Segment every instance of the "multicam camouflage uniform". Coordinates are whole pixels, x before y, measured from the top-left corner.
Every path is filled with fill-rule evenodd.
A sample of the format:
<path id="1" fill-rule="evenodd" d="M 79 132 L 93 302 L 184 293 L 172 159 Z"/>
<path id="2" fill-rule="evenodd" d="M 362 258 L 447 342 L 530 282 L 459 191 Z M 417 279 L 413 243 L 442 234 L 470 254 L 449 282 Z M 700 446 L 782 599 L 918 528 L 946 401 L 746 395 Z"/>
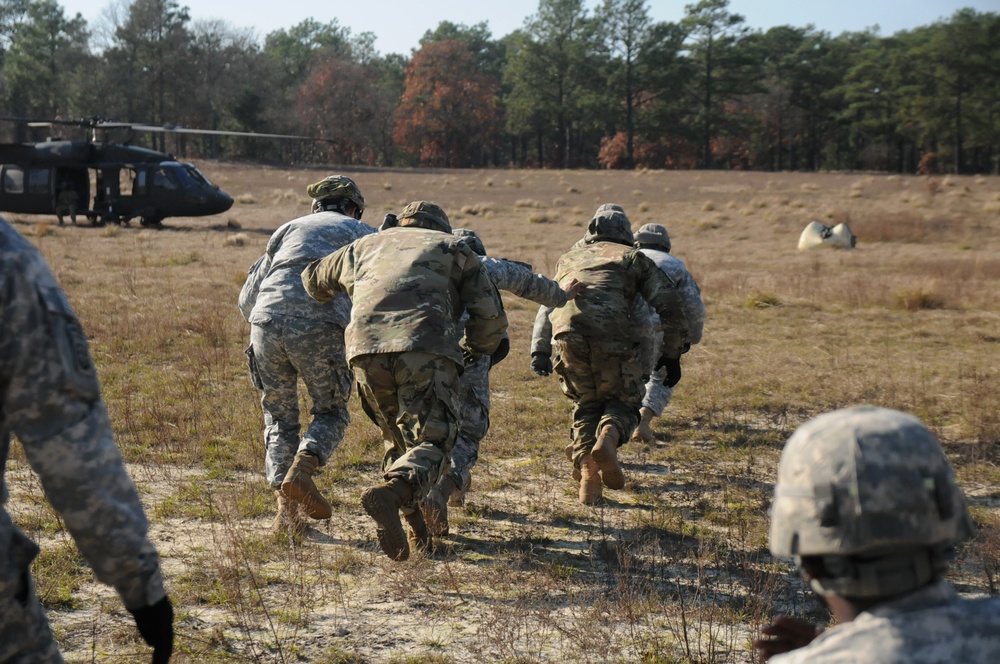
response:
<path id="1" fill-rule="evenodd" d="M 471 481 L 471 471 L 478 460 L 480 445 L 489 428 L 490 398 L 489 371 L 492 363 L 491 358 L 485 356 L 466 368 L 461 377 L 461 410 L 459 430 L 451 456 L 451 469 L 449 473 L 456 487 L 461 491 L 466 491 Z M 552 308 L 564 306 L 567 301 L 566 294 L 559 283 L 542 275 L 533 273 L 532 267 L 524 263 L 486 256 L 481 240 L 469 229 L 455 229 L 454 234 L 465 240 L 482 259 L 483 266 L 498 289 Z"/>
<path id="2" fill-rule="evenodd" d="M 637 325 L 629 316 L 641 296 L 660 314 L 664 354 L 679 358 L 687 329 L 676 286 L 650 259 L 632 247 L 632 235 L 623 212 L 599 209 L 582 244 L 578 244 L 560 258 L 555 279 L 561 284 L 575 278 L 588 286 L 575 300 L 549 314 L 556 355 L 553 368 L 559 374 L 562 390 L 574 403 L 572 435 L 574 464 L 578 467 L 582 456 L 590 454 L 597 440 L 598 432 L 608 423 L 618 430 L 620 445 L 626 440 L 638 422 L 638 412 L 644 392 L 638 353 Z M 611 227 L 624 229 L 620 237 L 600 230 Z"/>
<path id="3" fill-rule="evenodd" d="M 667 252 L 658 249 L 642 248 L 640 252 L 648 257 L 676 284 L 684 315 L 688 323 L 688 330 L 685 342 L 692 346 L 700 343 L 704 327 L 705 317 L 705 309 L 701 296 L 700 288 L 688 271 L 683 261 Z M 650 409 L 658 418 L 669 403 L 674 389 L 664 384 L 665 370 L 654 371 L 654 366 L 662 347 L 662 336 L 659 317 L 651 307 L 645 304 L 647 311 L 643 319 L 647 326 L 641 336 L 643 347 L 640 354 L 643 358 L 644 372 L 651 376 L 645 386 L 645 394 L 641 406 Z"/>
<path id="4" fill-rule="evenodd" d="M 321 305 L 309 296 L 302 285 L 301 272 L 305 266 L 374 231 L 373 227 L 335 211 L 321 211 L 287 222 L 271 236 L 264 254 L 251 268 L 240 295 L 239 306 L 244 317 L 251 325 L 251 346 L 255 367 L 251 368 L 262 392 L 261 403 L 265 421 L 266 475 L 270 486 L 279 489 L 298 452 L 313 454 L 323 466 L 343 439 L 349 420 L 347 405 L 353 380 L 345 357 L 344 330 L 350 319 L 350 300 L 342 294 Z M 312 401 L 312 420 L 300 441 L 298 380 L 301 376 Z"/>
<path id="5" fill-rule="evenodd" d="M 30 466 L 39 476 L 46 495 L 100 581 L 112 585 L 130 611 L 162 601 L 165 595 L 157 551 L 147 538 L 148 525 L 137 491 L 126 471 L 116 445 L 85 336 L 69 304 L 37 250 L 4 221 L 0 220 L 0 481 L 0 506 L 9 499 L 3 473 L 12 433 L 19 438 Z M 0 662 L 62 662 L 27 570 L 40 549 L 13 524 L 7 511 L 0 507 Z"/>
<path id="6" fill-rule="evenodd" d="M 463 364 L 463 345 L 472 356 L 487 356 L 494 352 L 506 333 L 507 321 L 498 292 L 475 253 L 462 241 L 452 235 L 446 217 L 423 214 L 425 203 L 412 204 L 400 215 L 398 227 L 387 228 L 309 266 L 301 276 L 310 295 L 323 302 L 345 291 L 352 301 L 351 321 L 346 330 L 347 354 L 362 396 L 383 431 L 386 447 L 383 463 L 384 479 L 401 478 L 414 487 L 414 493 L 403 504 L 404 513 L 412 513 L 432 485 L 446 473 L 460 418 L 459 379 Z M 465 310 L 470 314 L 464 325 L 464 340 L 461 319 Z"/>

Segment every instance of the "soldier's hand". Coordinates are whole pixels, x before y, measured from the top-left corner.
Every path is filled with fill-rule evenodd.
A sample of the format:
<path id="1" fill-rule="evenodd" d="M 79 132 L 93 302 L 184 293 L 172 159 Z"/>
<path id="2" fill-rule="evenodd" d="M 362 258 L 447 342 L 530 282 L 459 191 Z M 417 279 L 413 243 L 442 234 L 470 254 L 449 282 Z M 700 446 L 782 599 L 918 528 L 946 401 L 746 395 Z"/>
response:
<path id="1" fill-rule="evenodd" d="M 553 365 L 550 356 L 543 352 L 532 353 L 531 368 L 534 373 L 540 376 L 547 376 L 551 374 L 553 370 Z"/>
<path id="2" fill-rule="evenodd" d="M 680 380 L 682 376 L 680 361 L 679 358 L 670 358 L 665 355 L 659 358 L 654 370 L 666 369 L 666 375 L 663 382 L 664 386 L 673 388 Z"/>
<path id="3" fill-rule="evenodd" d="M 167 596 L 154 604 L 130 611 L 134 618 L 139 632 L 146 643 L 154 649 L 152 659 L 153 664 L 166 664 L 169 660 L 172 653 L 174 636 L 173 629 L 174 616 L 171 602 Z"/>
<path id="4" fill-rule="evenodd" d="M 805 646 L 822 633 L 823 629 L 807 622 L 792 618 L 782 616 L 778 616 L 772 624 L 762 628 L 762 633 L 766 638 L 758 639 L 753 642 L 753 647 L 758 651 L 759 661 L 765 662 L 775 655 L 788 652 Z"/>
<path id="5" fill-rule="evenodd" d="M 690 351 L 691 345 L 689 342 L 685 342 L 681 350 L 681 354 L 684 354 Z"/>
<path id="6" fill-rule="evenodd" d="M 570 283 L 563 288 L 567 300 L 572 300 L 583 291 L 587 288 L 586 284 L 576 279 L 572 279 Z"/>

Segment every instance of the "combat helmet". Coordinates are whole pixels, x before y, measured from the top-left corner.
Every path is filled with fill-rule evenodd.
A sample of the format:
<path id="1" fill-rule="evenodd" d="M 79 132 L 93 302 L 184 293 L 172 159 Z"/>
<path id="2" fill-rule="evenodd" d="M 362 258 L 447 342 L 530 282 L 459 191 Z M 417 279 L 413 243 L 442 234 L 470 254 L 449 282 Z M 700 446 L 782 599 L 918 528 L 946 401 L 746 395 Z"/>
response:
<path id="1" fill-rule="evenodd" d="M 669 253 L 671 250 L 671 241 L 667 230 L 663 225 L 652 223 L 641 226 L 634 236 L 636 246 L 643 245 L 657 248 Z"/>
<path id="2" fill-rule="evenodd" d="M 415 201 L 408 204 L 398 216 L 398 225 L 402 227 L 409 226 L 415 226 L 427 229 L 442 231 L 451 234 L 452 230 L 448 216 L 440 206 L 426 201 Z"/>
<path id="3" fill-rule="evenodd" d="M 484 245 L 478 235 L 473 230 L 465 228 L 458 228 L 453 231 L 453 235 L 461 239 L 478 255 L 484 257 L 487 255 Z"/>
<path id="4" fill-rule="evenodd" d="M 799 427 L 789 439 L 781 455 L 771 514 L 770 549 L 775 556 L 796 556 L 801 566 L 806 558 L 816 560 L 821 571 L 810 571 L 812 587 L 821 594 L 835 593 L 848 598 L 888 597 L 917 589 L 943 574 L 955 545 L 972 535 L 973 530 L 965 499 L 955 481 L 953 471 L 936 438 L 917 418 L 899 411 L 869 406 L 856 406 L 820 415 Z"/>
<path id="5" fill-rule="evenodd" d="M 630 222 L 622 207 L 616 204 L 603 204 L 596 211 L 594 216 L 588 224 L 588 229 L 584 237 L 584 243 L 589 244 L 600 241 L 610 241 L 631 246 L 634 240 Z"/>
<path id="6" fill-rule="evenodd" d="M 313 207 L 314 211 L 325 209 L 336 209 L 327 207 L 327 203 L 335 203 L 342 200 L 346 200 L 355 204 L 361 213 L 366 207 L 364 198 L 357 184 L 350 178 L 343 175 L 331 175 L 318 182 L 312 184 L 307 187 L 307 194 L 316 201 Z M 338 210 L 343 212 L 342 207 Z"/>

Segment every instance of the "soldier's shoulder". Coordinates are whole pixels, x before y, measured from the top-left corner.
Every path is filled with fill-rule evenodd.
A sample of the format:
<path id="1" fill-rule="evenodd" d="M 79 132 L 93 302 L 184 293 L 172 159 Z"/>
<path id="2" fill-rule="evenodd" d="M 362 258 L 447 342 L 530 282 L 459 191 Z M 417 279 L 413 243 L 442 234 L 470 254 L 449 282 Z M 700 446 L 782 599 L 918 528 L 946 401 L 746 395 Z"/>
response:
<path id="1" fill-rule="evenodd" d="M 0 217 L 0 261 L 3 265 L 5 270 L 9 267 L 15 265 L 35 262 L 44 263 L 40 251 L 4 219 Z"/>

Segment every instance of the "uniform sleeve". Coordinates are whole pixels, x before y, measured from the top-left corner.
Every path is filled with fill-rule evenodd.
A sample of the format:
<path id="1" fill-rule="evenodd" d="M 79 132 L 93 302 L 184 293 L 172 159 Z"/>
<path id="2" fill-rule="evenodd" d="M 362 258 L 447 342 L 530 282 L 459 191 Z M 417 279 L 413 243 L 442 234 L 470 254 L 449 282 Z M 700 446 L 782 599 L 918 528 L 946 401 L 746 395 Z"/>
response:
<path id="1" fill-rule="evenodd" d="M 655 353 L 656 339 L 660 326 L 660 322 L 654 310 L 642 297 L 636 299 L 630 312 L 630 316 L 638 332 L 639 344 L 637 353 L 640 365 L 646 371 L 651 371 L 656 361 Z"/>
<path id="2" fill-rule="evenodd" d="M 682 305 L 689 327 L 686 341 L 692 345 L 700 343 L 703 334 L 706 312 L 699 286 L 689 274 L 685 279 L 685 283 L 680 286 L 680 292 L 682 300 Z"/>
<path id="3" fill-rule="evenodd" d="M 256 303 L 261 283 L 262 283 L 270 268 L 271 259 L 270 255 L 265 253 L 252 265 L 248 271 L 247 277 L 242 288 L 239 295 L 238 305 L 244 320 L 249 321 L 250 315 Z"/>
<path id="4" fill-rule="evenodd" d="M 680 294 L 674 281 L 661 270 L 651 259 L 636 250 L 628 254 L 631 263 L 630 272 L 635 276 L 639 293 L 659 316 L 663 334 L 661 353 L 673 358 L 678 358 L 687 337 L 688 325 L 682 305 Z"/>
<path id="5" fill-rule="evenodd" d="M 542 353 L 547 356 L 551 356 L 552 348 L 551 349 L 552 326 L 549 316 L 553 310 L 553 307 L 544 306 L 540 306 L 535 318 L 532 334 L 531 345 L 531 354 Z"/>
<path id="6" fill-rule="evenodd" d="M 479 259 L 471 250 L 465 247 L 460 255 L 465 263 L 459 288 L 460 298 L 469 316 L 465 329 L 465 342 L 473 353 L 489 355 L 495 351 L 504 337 L 508 323 L 498 291 Z"/>
<path id="7" fill-rule="evenodd" d="M 302 282 L 308 294 L 314 299 L 320 302 L 326 302 L 332 300 L 339 292 L 346 292 L 351 295 L 353 280 L 353 245 L 347 245 L 330 255 L 309 264 L 302 272 Z"/>
<path id="8" fill-rule="evenodd" d="M 555 307 L 560 307 L 565 305 L 567 301 L 566 295 L 559 283 L 545 276 L 534 273 L 529 265 L 509 260 L 486 257 L 483 261 L 484 266 L 498 288 L 513 293 L 518 296 L 546 306 Z"/>
<path id="9" fill-rule="evenodd" d="M 4 313 L 0 325 L 0 384 L 5 384 L 0 405 L 8 426 L 21 442 L 29 464 L 39 476 L 45 495 L 62 519 L 81 552 L 99 580 L 115 587 L 127 608 L 134 609 L 153 604 L 165 596 L 157 551 L 147 537 L 148 525 L 137 490 L 128 475 L 113 436 L 109 417 L 101 397 L 97 376 L 82 329 L 66 299 L 39 255 L 26 255 L 22 269 L 8 273 L 0 283 L 0 304 Z"/>

